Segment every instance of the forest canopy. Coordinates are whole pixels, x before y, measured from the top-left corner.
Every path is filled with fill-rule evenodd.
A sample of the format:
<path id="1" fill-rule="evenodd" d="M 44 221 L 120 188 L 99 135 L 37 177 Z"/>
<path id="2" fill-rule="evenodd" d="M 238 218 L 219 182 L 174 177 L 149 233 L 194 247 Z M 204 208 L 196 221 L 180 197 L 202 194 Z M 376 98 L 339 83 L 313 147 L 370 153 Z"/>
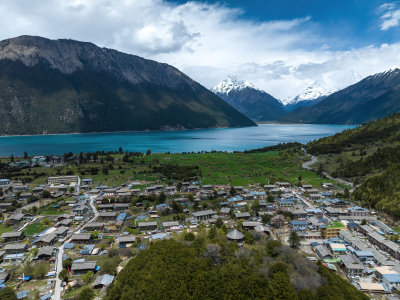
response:
<path id="1" fill-rule="evenodd" d="M 113 284 L 109 287 L 106 299 L 111 300 L 146 299 L 369 299 L 357 289 L 323 266 L 311 263 L 291 248 L 283 246 L 278 241 L 271 241 L 257 249 L 238 248 L 236 244 L 227 242 L 214 244 L 207 244 L 204 239 L 196 238 L 192 243 L 169 240 L 156 242 L 133 258 L 119 274 Z"/>

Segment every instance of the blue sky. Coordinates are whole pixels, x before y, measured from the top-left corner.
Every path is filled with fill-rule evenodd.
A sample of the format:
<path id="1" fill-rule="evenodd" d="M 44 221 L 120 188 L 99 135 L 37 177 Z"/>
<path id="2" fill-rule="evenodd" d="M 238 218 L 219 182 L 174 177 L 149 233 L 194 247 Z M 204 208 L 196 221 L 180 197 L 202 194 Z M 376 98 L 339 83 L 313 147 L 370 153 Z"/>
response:
<path id="1" fill-rule="evenodd" d="M 0 40 L 26 34 L 55 38 L 68 38 L 92 42 L 98 45 L 168 63 L 178 68 L 209 89 L 230 75 L 249 81 L 280 99 L 292 98 L 309 86 L 315 85 L 334 91 L 350 85 L 367 76 L 400 65 L 400 1 L 346 0 L 231 0 L 211 1 L 145 0 L 44 0 L 39 1 L 21 0 L 17 1 L 0 1 Z"/>
<path id="2" fill-rule="evenodd" d="M 400 37 L 400 32 L 399 27 L 395 26 L 387 30 L 380 30 L 381 18 L 385 10 L 381 6 L 387 3 L 394 3 L 400 6 L 399 1 L 346 0 L 254 0 L 246 1 L 240 0 L 218 1 L 204 1 L 196 0 L 196 2 L 203 3 L 218 4 L 233 8 L 240 8 L 242 12 L 238 19 L 250 20 L 258 22 L 277 20 L 288 20 L 298 18 L 311 17 L 310 22 L 304 26 L 308 27 L 321 35 L 322 40 L 325 36 L 327 40 L 335 40 L 336 43 L 330 46 L 342 50 L 357 47 L 361 47 L 376 43 L 390 43 L 399 41 Z M 168 1 L 172 3 L 182 3 L 182 1 Z"/>

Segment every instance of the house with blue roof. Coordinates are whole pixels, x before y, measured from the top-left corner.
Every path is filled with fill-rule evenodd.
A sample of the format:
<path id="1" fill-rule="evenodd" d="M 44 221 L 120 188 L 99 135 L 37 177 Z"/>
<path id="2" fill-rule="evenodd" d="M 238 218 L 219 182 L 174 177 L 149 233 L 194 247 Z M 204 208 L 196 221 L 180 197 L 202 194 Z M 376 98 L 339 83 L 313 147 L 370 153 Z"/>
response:
<path id="1" fill-rule="evenodd" d="M 229 204 L 236 203 L 234 202 L 239 202 L 243 201 L 243 198 L 241 196 L 237 195 L 236 196 L 228 198 L 227 200 Z"/>
<path id="2" fill-rule="evenodd" d="M 116 222 L 123 222 L 125 221 L 127 217 L 127 213 L 123 212 L 124 213 L 120 213 L 116 218 Z"/>
<path id="3" fill-rule="evenodd" d="M 8 179 L 0 179 L 0 187 L 8 186 L 10 184 L 10 180 Z"/>
<path id="4" fill-rule="evenodd" d="M 400 275 L 398 274 L 382 274 L 382 282 L 388 286 L 391 290 L 394 288 L 399 288 L 400 286 Z"/>
<path id="5" fill-rule="evenodd" d="M 287 199 L 283 199 L 279 201 L 278 205 L 281 207 L 293 207 L 295 205 L 295 201 L 293 200 Z"/>
<path id="6" fill-rule="evenodd" d="M 369 216 L 370 214 L 369 210 L 365 208 L 358 206 L 354 206 L 349 208 L 348 207 L 348 212 L 350 216 Z"/>
<path id="7" fill-rule="evenodd" d="M 307 221 L 299 220 L 293 220 L 289 222 L 289 224 L 292 229 L 292 230 L 299 231 L 305 231 L 307 227 L 308 223 Z"/>
<path id="8" fill-rule="evenodd" d="M 370 251 L 354 251 L 355 256 L 363 263 L 374 262 L 374 253 Z"/>

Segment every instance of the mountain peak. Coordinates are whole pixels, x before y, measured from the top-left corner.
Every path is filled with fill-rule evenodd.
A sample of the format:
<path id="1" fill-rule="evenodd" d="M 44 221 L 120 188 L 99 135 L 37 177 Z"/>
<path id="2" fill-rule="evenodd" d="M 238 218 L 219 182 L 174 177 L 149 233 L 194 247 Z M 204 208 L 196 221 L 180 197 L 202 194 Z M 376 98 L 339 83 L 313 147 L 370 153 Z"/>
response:
<path id="1" fill-rule="evenodd" d="M 22 36 L 16 38 L 0 41 L 0 134 L 31 134 L 54 133 L 131 131 L 142 130 L 159 130 L 253 126 L 256 124 L 214 94 L 172 66 L 114 50 L 99 47 L 91 43 L 71 40 L 53 40 L 32 36 Z"/>
<path id="2" fill-rule="evenodd" d="M 92 43 L 73 40 L 71 39 L 60 39 L 54 40 L 41 37 L 25 35 L 0 41 L 0 60 L 7 59 L 14 61 L 19 61 L 28 67 L 32 67 L 44 61 L 53 69 L 57 69 L 64 74 L 71 74 L 77 71 L 85 70 L 90 70 L 109 73 L 121 80 L 127 81 L 133 84 L 148 83 L 152 83 L 173 88 L 178 88 L 185 85 L 195 86 L 194 81 L 172 66 L 145 59 L 135 55 L 123 53 L 116 50 L 100 47 Z"/>
<path id="3" fill-rule="evenodd" d="M 239 79 L 237 76 L 233 75 L 229 75 L 226 79 L 221 82 L 211 89 L 211 91 L 217 94 L 224 94 L 226 95 L 233 91 L 240 91 L 246 88 L 251 88 L 256 90 L 260 90 L 257 88 L 251 83 L 242 79 Z"/>
<path id="4" fill-rule="evenodd" d="M 285 104 L 294 104 L 305 101 L 313 101 L 320 98 L 325 97 L 326 97 L 334 92 L 329 89 L 324 87 L 317 83 L 313 83 L 315 84 L 309 86 L 302 91 L 301 93 L 291 100 L 287 101 L 286 99 Z"/>

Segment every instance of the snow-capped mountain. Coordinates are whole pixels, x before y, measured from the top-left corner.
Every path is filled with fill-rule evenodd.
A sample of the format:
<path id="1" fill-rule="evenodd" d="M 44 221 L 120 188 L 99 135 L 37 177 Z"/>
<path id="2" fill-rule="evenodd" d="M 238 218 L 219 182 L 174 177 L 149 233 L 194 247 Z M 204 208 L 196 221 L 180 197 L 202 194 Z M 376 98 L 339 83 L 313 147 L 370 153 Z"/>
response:
<path id="1" fill-rule="evenodd" d="M 308 87 L 302 92 L 291 100 L 286 100 L 282 103 L 285 103 L 285 110 L 287 111 L 291 111 L 299 107 L 304 106 L 311 106 L 316 104 L 320 102 L 326 98 L 328 96 L 334 92 L 332 90 L 323 87 L 318 84 L 314 84 L 314 85 Z"/>
<path id="2" fill-rule="evenodd" d="M 226 94 L 226 95 L 233 91 L 240 91 L 247 88 L 250 88 L 258 90 L 253 84 L 247 81 L 242 80 L 233 75 L 229 75 L 227 78 L 218 84 L 213 88 L 210 90 L 216 94 Z"/>
<path id="3" fill-rule="evenodd" d="M 280 118 L 285 112 L 282 103 L 264 91 L 257 88 L 251 83 L 247 81 L 239 79 L 234 76 L 230 76 L 210 90 L 246 116 L 255 121 L 274 121 Z"/>
<path id="4" fill-rule="evenodd" d="M 387 115 L 400 112 L 400 69 L 393 68 L 389 70 L 369 76 L 354 84 L 332 94 L 319 103 L 310 107 L 301 107 L 283 117 L 281 121 L 292 122 L 329 124 L 360 124 L 385 117 Z"/>
<path id="5" fill-rule="evenodd" d="M 308 87 L 301 93 L 294 98 L 291 102 L 292 104 L 297 103 L 303 101 L 313 101 L 322 97 L 326 97 L 334 92 L 330 90 L 322 87 L 318 85 L 314 85 Z"/>

